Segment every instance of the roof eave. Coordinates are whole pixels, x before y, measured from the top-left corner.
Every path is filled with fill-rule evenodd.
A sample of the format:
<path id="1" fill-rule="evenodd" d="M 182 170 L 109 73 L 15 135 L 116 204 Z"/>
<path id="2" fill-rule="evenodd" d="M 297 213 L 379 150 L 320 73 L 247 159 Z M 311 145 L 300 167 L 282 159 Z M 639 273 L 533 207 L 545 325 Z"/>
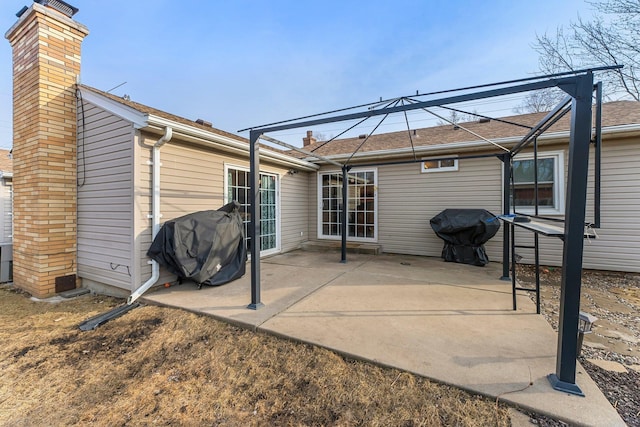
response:
<path id="1" fill-rule="evenodd" d="M 155 115 L 144 113 L 138 110 L 85 88 L 81 88 L 81 93 L 84 100 L 98 106 L 131 123 L 135 129 L 154 131 L 167 126 L 171 126 L 174 132 L 188 140 L 199 144 L 216 148 L 228 152 L 244 155 L 249 155 L 249 143 L 234 139 L 217 133 L 213 131 L 209 131 Z M 260 156 L 274 163 L 285 166 L 307 171 L 316 171 L 320 166 L 310 162 L 279 153 L 260 149 Z"/>
<path id="2" fill-rule="evenodd" d="M 234 139 L 217 133 L 194 127 L 165 118 L 153 115 L 149 115 L 149 128 L 153 127 L 164 128 L 168 126 L 172 128 L 174 135 L 182 139 L 199 144 L 242 155 L 248 155 L 250 150 L 249 143 Z M 260 157 L 268 160 L 274 163 L 307 171 L 314 171 L 320 168 L 315 164 L 302 159 L 298 159 L 281 153 L 260 149 Z"/>
<path id="3" fill-rule="evenodd" d="M 136 129 L 144 128 L 148 126 L 148 114 L 139 111 L 133 108 L 94 92 L 89 89 L 81 88 L 80 90 L 82 99 L 100 107 L 125 120 L 131 122 Z"/>
<path id="4" fill-rule="evenodd" d="M 472 141 L 467 141 L 425 146 L 416 147 L 415 152 L 417 156 L 434 154 L 443 152 L 458 151 L 476 150 L 483 147 L 492 148 L 490 144 L 482 140 L 476 140 Z M 405 157 L 408 155 L 413 155 L 414 151 L 409 146 L 408 148 L 380 150 L 356 153 L 353 157 L 354 160 L 372 160 L 384 158 Z M 619 137 L 640 135 L 640 124 L 628 124 L 626 125 L 609 126 L 602 129 L 603 136 L 610 137 L 616 136 Z M 570 131 L 561 131 L 541 135 L 538 139 L 539 142 L 549 143 L 566 141 L 570 135 Z M 521 140 L 523 136 L 516 136 L 512 137 L 491 139 L 493 141 L 503 146 L 513 145 Z M 337 161 L 345 160 L 351 157 L 351 153 L 342 154 L 326 155 L 326 158 Z M 315 163 L 322 164 L 325 162 L 317 161 Z"/>

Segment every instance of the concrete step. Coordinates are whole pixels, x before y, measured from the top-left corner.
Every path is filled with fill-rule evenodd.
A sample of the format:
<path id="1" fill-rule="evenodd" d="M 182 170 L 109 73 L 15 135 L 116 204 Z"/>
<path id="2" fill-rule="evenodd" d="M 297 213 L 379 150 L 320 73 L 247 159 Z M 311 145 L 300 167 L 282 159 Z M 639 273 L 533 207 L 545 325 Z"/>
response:
<path id="1" fill-rule="evenodd" d="M 323 252 L 324 251 L 341 251 L 341 241 L 308 241 L 301 244 L 301 249 L 309 251 Z M 381 245 L 373 243 L 347 242 L 347 252 L 349 253 L 378 255 L 382 253 L 382 249 Z"/>

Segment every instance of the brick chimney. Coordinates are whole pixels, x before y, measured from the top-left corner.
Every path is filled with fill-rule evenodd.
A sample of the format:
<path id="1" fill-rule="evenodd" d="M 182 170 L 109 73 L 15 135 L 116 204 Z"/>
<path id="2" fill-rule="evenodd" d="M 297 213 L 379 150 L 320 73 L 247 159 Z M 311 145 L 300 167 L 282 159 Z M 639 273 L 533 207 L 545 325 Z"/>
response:
<path id="1" fill-rule="evenodd" d="M 37 2 L 19 12 L 19 19 L 5 34 L 13 49 L 13 123 L 14 205 L 13 270 L 14 284 L 37 297 L 46 297 L 58 292 L 76 287 L 77 214 L 76 177 L 76 108 L 75 85 L 80 72 L 81 42 L 88 33 L 87 28 L 70 17 L 78 10 L 60 0 L 37 0 Z"/>
<path id="2" fill-rule="evenodd" d="M 305 137 L 303 137 L 303 147 L 306 147 L 317 142 L 316 138 L 313 137 L 313 132 L 310 130 L 307 131 L 307 136 Z"/>

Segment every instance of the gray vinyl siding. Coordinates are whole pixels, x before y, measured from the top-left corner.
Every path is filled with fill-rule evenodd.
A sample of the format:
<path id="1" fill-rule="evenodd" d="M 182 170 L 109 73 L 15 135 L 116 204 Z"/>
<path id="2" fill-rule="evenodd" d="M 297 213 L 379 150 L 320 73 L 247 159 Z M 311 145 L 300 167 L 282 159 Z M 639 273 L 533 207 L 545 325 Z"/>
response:
<path id="1" fill-rule="evenodd" d="M 318 173 L 311 173 L 309 179 L 308 187 L 309 203 L 310 208 L 309 209 L 308 221 L 309 225 L 309 240 L 318 240 L 320 236 L 318 232 L 318 210 L 320 209 L 318 205 Z"/>
<path id="2" fill-rule="evenodd" d="M 151 186 L 152 154 L 149 148 L 145 143 L 145 136 L 139 131 L 137 131 L 134 140 L 134 173 L 133 178 L 134 200 L 134 210 L 133 215 L 134 223 L 133 244 L 134 256 L 133 261 L 137 267 L 136 270 L 134 289 L 136 289 L 150 278 L 151 274 L 151 266 L 149 258 L 146 257 L 146 253 L 151 243 L 151 230 L 152 222 L 150 216 L 152 207 L 151 200 Z M 157 138 L 153 137 L 149 143 L 152 144 L 156 142 Z"/>
<path id="3" fill-rule="evenodd" d="M 0 180 L 0 231 L 1 233 L 0 238 L 2 243 L 8 243 L 12 242 L 13 226 L 13 214 L 12 191 L 12 179 L 6 177 Z"/>
<path id="4" fill-rule="evenodd" d="M 424 174 L 419 174 L 419 168 L 414 169 L 408 165 L 379 168 L 379 242 L 385 252 L 440 256 L 442 243 L 431 230 L 427 220 L 444 208 L 483 208 L 495 213 L 501 213 L 502 194 L 501 183 L 501 163 L 493 159 L 459 160 L 459 171 Z M 603 144 L 601 229 L 597 230 L 598 239 L 585 241 L 583 267 L 589 269 L 640 272 L 640 219 L 637 214 L 640 210 L 640 169 L 636 167 L 640 162 L 640 145 L 637 140 L 606 140 Z M 562 266 L 562 243 L 560 239 L 540 236 L 540 264 L 555 266 Z M 594 198 L 594 156 L 593 148 L 590 157 L 590 172 L 588 186 L 586 220 L 593 221 Z M 494 261 L 502 261 L 502 230 L 486 246 L 489 257 Z M 516 244 L 521 245 L 533 245 L 533 233 L 516 227 Z M 521 263 L 534 263 L 533 250 L 519 248 L 515 252 L 522 257 Z M 563 172 L 566 186 L 567 178 L 568 154 L 565 147 Z M 540 149 L 555 151 L 563 148 L 556 146 Z M 563 215 L 556 215 L 561 220 Z"/>
<path id="5" fill-rule="evenodd" d="M 460 161 L 458 171 L 422 173 L 420 164 L 408 164 L 377 167 L 378 229 L 377 243 L 381 246 L 383 252 L 392 253 L 440 257 L 443 243 L 432 231 L 429 220 L 445 208 L 484 208 L 496 214 L 500 214 L 501 204 L 501 163 L 496 159 L 473 159 Z M 309 222 L 315 238 L 319 238 L 317 227 L 317 211 L 318 207 L 317 192 L 317 174 L 313 174 L 309 187 L 310 198 L 313 207 Z M 502 257 L 502 242 L 500 233 L 486 245 L 490 260 L 500 261 Z"/>
<path id="6" fill-rule="evenodd" d="M 601 229 L 597 231 L 599 238 L 585 245 L 585 266 L 588 268 L 627 271 L 640 272 L 640 141 L 636 140 L 619 141 L 615 144 L 603 143 L 602 177 L 602 220 Z"/>
<path id="7" fill-rule="evenodd" d="M 440 257 L 443 243 L 435 234 L 431 228 L 429 220 L 443 210 L 449 208 L 482 208 L 496 214 L 500 214 L 501 204 L 501 163 L 496 159 L 459 160 L 457 171 L 422 173 L 420 164 L 386 166 L 378 168 L 378 210 L 379 243 L 384 252 Z M 485 246 L 491 260 L 501 260 L 502 254 L 501 235 L 498 235 Z"/>
<path id="8" fill-rule="evenodd" d="M 77 270 L 79 277 L 130 291 L 135 267 L 132 263 L 131 236 L 133 232 L 132 215 L 132 142 L 134 130 L 132 124 L 85 101 L 84 106 L 84 119 L 79 113 L 78 122 L 78 264 Z"/>
<path id="9" fill-rule="evenodd" d="M 309 239 L 309 226 L 308 222 L 309 214 L 310 201 L 308 189 L 310 173 L 300 172 L 293 175 L 286 174 L 282 175 L 280 188 L 281 190 L 281 250 L 284 252 L 299 248 L 301 243 Z"/>

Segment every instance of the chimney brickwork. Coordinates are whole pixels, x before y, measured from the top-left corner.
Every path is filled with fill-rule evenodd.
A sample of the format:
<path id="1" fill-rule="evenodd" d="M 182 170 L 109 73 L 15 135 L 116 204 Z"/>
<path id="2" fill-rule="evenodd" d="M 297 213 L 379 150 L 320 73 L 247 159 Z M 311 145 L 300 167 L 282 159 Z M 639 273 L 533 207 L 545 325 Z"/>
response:
<path id="1" fill-rule="evenodd" d="M 316 138 L 313 135 L 313 131 L 308 130 L 306 133 L 306 137 L 303 137 L 303 147 L 306 147 L 313 144 L 317 142 Z"/>
<path id="2" fill-rule="evenodd" d="M 14 284 L 37 297 L 46 297 L 56 293 L 56 280 L 76 274 L 77 225 L 76 140 L 76 106 L 75 87 L 80 71 L 81 42 L 89 32 L 84 26 L 56 11 L 34 3 L 5 35 L 13 48 L 13 127 L 14 203 L 13 270 Z"/>

